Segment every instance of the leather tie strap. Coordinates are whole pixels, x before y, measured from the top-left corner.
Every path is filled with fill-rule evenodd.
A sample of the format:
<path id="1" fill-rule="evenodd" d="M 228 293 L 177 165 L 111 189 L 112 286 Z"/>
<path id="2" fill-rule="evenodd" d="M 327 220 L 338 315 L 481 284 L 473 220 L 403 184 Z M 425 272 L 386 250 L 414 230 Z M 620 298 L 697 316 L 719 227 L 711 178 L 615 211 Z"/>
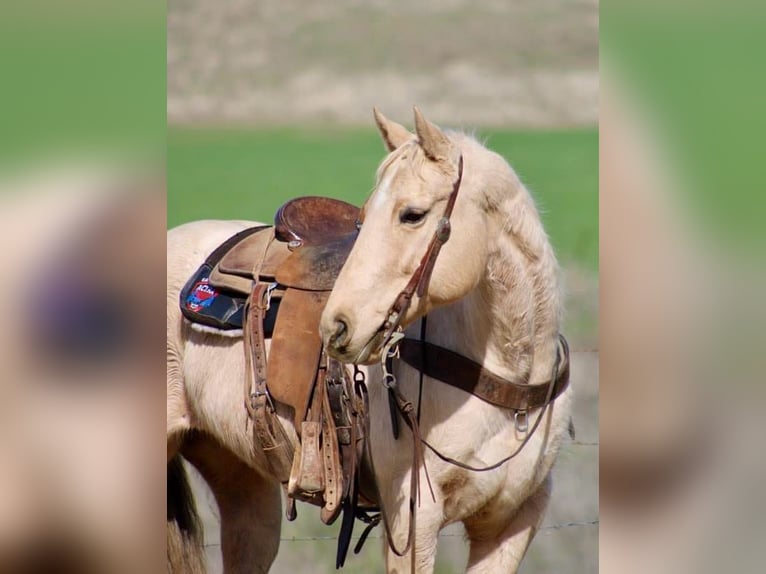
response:
<path id="1" fill-rule="evenodd" d="M 474 395 L 489 403 L 500 407 L 519 411 L 532 410 L 544 406 L 549 400 L 553 400 L 567 389 L 569 381 L 569 348 L 565 338 L 559 334 L 559 339 L 562 349 L 561 362 L 555 380 L 537 384 L 530 384 L 503 379 L 475 362 L 459 354 L 440 346 L 424 341 L 406 338 L 399 342 L 400 358 L 412 367 L 430 377 Z M 552 397 L 548 400 L 549 386 L 553 383 Z"/>
<path id="2" fill-rule="evenodd" d="M 284 484 L 288 481 L 293 458 L 294 450 L 285 430 L 276 415 L 274 407 L 266 382 L 266 367 L 267 361 L 263 328 L 263 320 L 268 307 L 269 284 L 260 283 L 255 288 L 246 305 L 243 327 L 245 338 L 246 381 L 245 386 L 245 406 L 253 422 L 256 441 L 264 451 L 273 474 Z"/>
<path id="3" fill-rule="evenodd" d="M 434 494 L 425 464 L 423 444 L 426 444 L 421 437 L 417 420 L 414 415 L 413 405 L 396 389 L 394 393 L 397 406 L 413 436 L 413 455 L 408 504 L 409 524 L 404 548 L 397 547 L 391 529 L 391 522 L 385 510 L 377 480 L 377 473 L 371 449 L 369 411 L 365 409 L 364 419 L 365 439 L 364 443 L 365 453 L 373 477 L 372 482 L 375 497 L 379 502 L 380 515 L 386 534 L 387 543 L 392 552 L 401 558 L 411 551 L 411 571 L 415 573 L 415 552 L 416 508 L 420 497 L 419 475 L 421 466 L 424 468 L 430 491 Z M 380 522 L 376 520 L 372 520 L 362 536 L 355 552 L 357 553 L 369 533 L 370 529 Z M 368 402 L 367 391 L 362 384 L 360 389 L 364 402 Z"/>

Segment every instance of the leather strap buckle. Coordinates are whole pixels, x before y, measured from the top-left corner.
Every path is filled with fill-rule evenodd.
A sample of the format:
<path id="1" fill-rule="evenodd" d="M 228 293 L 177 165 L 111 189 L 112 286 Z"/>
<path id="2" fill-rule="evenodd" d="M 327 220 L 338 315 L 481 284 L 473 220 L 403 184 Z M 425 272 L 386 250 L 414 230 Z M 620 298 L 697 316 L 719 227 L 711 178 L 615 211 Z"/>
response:
<path id="1" fill-rule="evenodd" d="M 516 410 L 514 413 L 514 422 L 516 430 L 521 433 L 526 433 L 529 427 L 528 422 L 528 417 L 527 410 Z"/>
<path id="2" fill-rule="evenodd" d="M 251 405 L 254 411 L 258 406 L 258 402 L 260 397 L 265 397 L 271 412 L 275 412 L 276 409 L 271 396 L 267 388 L 262 391 L 257 390 L 253 391 L 250 395 Z"/>

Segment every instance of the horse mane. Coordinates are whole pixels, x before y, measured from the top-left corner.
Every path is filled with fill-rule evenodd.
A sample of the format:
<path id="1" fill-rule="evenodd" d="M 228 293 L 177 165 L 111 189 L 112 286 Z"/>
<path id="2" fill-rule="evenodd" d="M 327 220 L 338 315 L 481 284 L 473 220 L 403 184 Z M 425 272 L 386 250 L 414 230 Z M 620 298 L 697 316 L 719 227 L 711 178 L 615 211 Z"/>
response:
<path id="1" fill-rule="evenodd" d="M 464 158 L 465 168 L 463 183 L 466 192 L 476 201 L 483 202 L 483 206 L 490 218 L 494 218 L 499 234 L 488 262 L 487 279 L 495 295 L 490 303 L 494 308 L 494 313 L 511 318 L 510 332 L 503 350 L 520 365 L 530 369 L 535 349 L 544 349 L 554 342 L 559 329 L 561 316 L 561 296 L 559 288 L 559 267 L 552 247 L 543 226 L 533 197 L 511 166 L 501 155 L 489 149 L 472 134 L 450 132 L 450 137 L 460 148 Z"/>

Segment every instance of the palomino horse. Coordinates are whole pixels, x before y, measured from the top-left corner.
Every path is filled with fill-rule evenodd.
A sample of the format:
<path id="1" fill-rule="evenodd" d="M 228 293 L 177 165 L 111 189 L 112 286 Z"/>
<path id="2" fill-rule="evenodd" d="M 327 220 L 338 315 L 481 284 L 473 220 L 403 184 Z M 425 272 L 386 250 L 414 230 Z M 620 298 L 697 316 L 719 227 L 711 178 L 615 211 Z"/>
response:
<path id="1" fill-rule="evenodd" d="M 385 323 L 398 297 L 418 269 L 458 183 L 460 188 L 451 216 L 452 235 L 436 259 L 430 281 L 422 297 L 415 293 L 400 322 L 411 326 L 407 334 L 453 350 L 507 380 L 523 380 L 533 384 L 549 381 L 557 359 L 561 307 L 555 258 L 530 195 L 505 160 L 463 133 L 445 133 L 415 111 L 416 135 L 376 112 L 376 121 L 390 153 L 378 169 L 376 188 L 365 204 L 360 234 L 341 272 L 322 316 L 321 329 L 330 353 L 344 362 L 369 363 L 379 360 Z M 427 450 L 425 462 L 436 497 L 423 493 L 417 513 L 415 540 L 415 571 L 432 572 L 439 530 L 452 522 L 464 522 L 470 544 L 468 572 L 516 572 L 543 515 L 549 498 L 551 469 L 570 420 L 570 392 L 566 391 L 542 413 L 529 412 L 530 422 L 543 415 L 540 426 L 516 457 L 493 471 L 473 472 L 446 462 Z M 400 392 L 419 407 L 421 435 L 436 451 L 463 463 L 484 468 L 516 451 L 526 437 L 514 423 L 514 414 L 427 376 L 420 387 L 419 374 L 401 361 L 393 362 Z M 371 370 L 368 384 L 371 419 L 370 443 L 380 491 L 395 545 L 401 548 L 408 536 L 408 491 L 413 468 L 404 436 L 395 441 L 387 415 L 388 397 L 380 375 Z M 408 572 L 411 557 L 397 555 L 388 548 L 387 571 Z M 425 333 L 415 320 L 428 314 Z"/>
<path id="2" fill-rule="evenodd" d="M 417 137 L 376 113 L 377 122 L 390 153 L 379 169 L 376 189 L 366 204 L 359 239 L 340 275 L 320 325 L 330 353 L 347 362 L 371 363 L 365 370 L 369 395 L 371 454 L 393 544 L 401 548 L 409 533 L 408 491 L 412 474 L 412 435 L 393 437 L 381 367 L 374 364 L 381 354 L 379 333 L 388 311 L 422 257 L 456 176 L 458 156 L 465 164 L 460 192 L 452 214 L 453 235 L 438 257 L 426 293 L 415 297 L 400 323 L 414 334 L 421 332 L 417 320 L 428 312 L 425 340 L 456 351 L 506 379 L 545 383 L 557 365 L 560 304 L 556 262 L 531 198 L 505 161 L 465 134 L 445 134 L 416 113 Z M 181 462 L 181 455 L 198 468 L 212 490 L 220 510 L 223 562 L 226 573 L 267 571 L 277 553 L 281 521 L 280 485 L 268 472 L 267 455 L 254 444 L 242 393 L 245 365 L 242 339 L 195 328 L 183 320 L 177 300 L 184 283 L 218 245 L 253 222 L 204 221 L 187 224 L 168 232 L 168 564 L 170 572 L 204 572 L 204 563 L 194 508 Z M 471 572 L 515 572 L 541 520 L 550 494 L 550 471 L 569 420 L 570 392 L 565 392 L 546 408 L 528 412 L 530 423 L 541 412 L 540 425 L 516 426 L 514 414 L 426 376 L 420 385 L 417 371 L 395 360 L 392 368 L 401 392 L 418 405 L 420 434 L 436 450 L 469 466 L 488 466 L 524 446 L 509 462 L 487 472 L 473 472 L 447 463 L 426 451 L 425 462 L 434 491 L 421 493 L 412 549 L 401 557 L 387 552 L 388 572 L 433 570 L 438 531 L 445 525 L 462 520 L 472 543 L 468 567 Z M 277 405 L 277 413 L 291 440 L 297 442 L 291 414 Z"/>

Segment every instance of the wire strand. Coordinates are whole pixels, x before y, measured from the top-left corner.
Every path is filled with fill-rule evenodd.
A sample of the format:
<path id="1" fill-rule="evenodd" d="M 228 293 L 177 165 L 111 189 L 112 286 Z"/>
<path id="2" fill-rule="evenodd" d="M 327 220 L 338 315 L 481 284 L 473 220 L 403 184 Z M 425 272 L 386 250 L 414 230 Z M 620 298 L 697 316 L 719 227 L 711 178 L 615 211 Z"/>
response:
<path id="1" fill-rule="evenodd" d="M 558 524 L 543 526 L 539 528 L 539 532 L 548 531 L 555 531 L 567 528 L 594 526 L 599 525 L 599 519 L 592 520 L 563 522 Z M 327 541 L 337 541 L 337 536 L 328 536 L 304 536 L 281 537 L 280 542 L 304 542 Z M 460 533 L 443 533 L 438 535 L 438 538 L 464 538 L 466 534 Z M 203 544 L 203 547 L 221 547 L 220 543 Z M 376 536 L 369 536 L 368 539 L 383 539 L 381 534 Z M 354 536 L 351 540 L 358 540 L 361 536 Z"/>

